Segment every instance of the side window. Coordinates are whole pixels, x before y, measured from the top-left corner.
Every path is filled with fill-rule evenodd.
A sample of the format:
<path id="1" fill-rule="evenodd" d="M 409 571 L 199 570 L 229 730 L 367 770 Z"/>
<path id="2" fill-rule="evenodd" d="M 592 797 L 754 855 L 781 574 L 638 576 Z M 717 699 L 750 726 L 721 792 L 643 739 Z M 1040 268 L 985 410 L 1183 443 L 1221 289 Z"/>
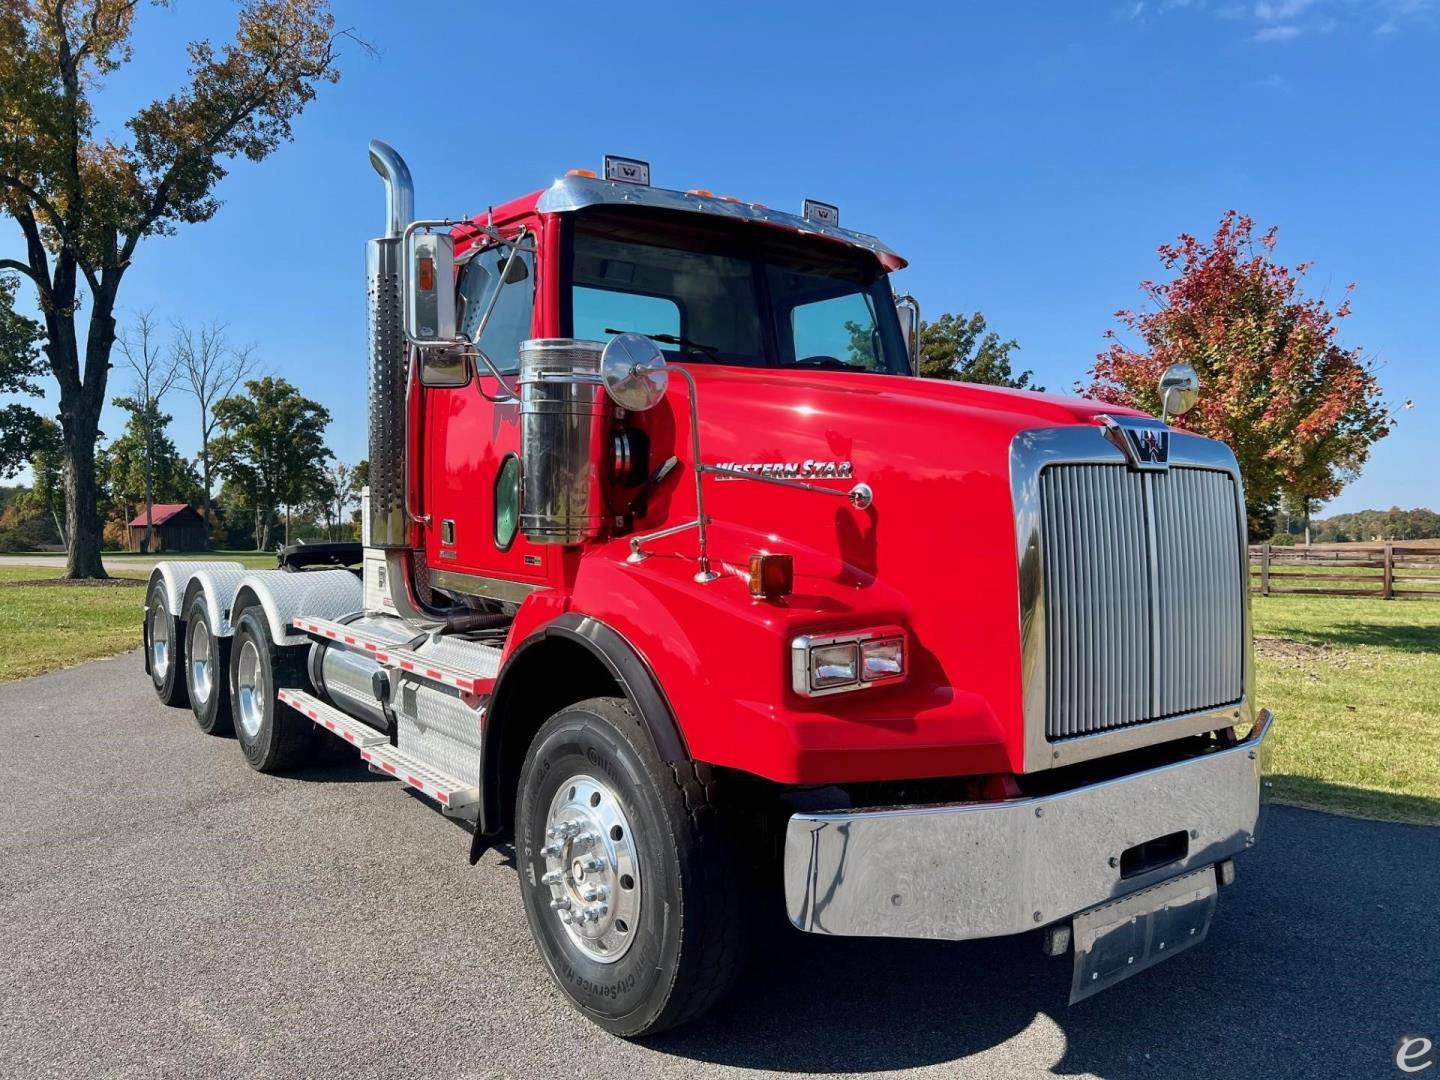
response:
<path id="1" fill-rule="evenodd" d="M 678 338 L 682 334 L 680 308 L 672 301 L 662 297 L 575 285 L 572 292 L 574 336 L 580 340 L 607 341 L 612 335 L 607 330 L 635 332 L 651 336 L 659 334 Z M 659 343 L 662 349 L 674 351 L 680 347 L 676 344 Z"/>
<path id="2" fill-rule="evenodd" d="M 802 362 L 810 357 L 826 356 L 870 370 L 879 370 L 878 330 L 876 317 L 867 294 L 856 292 L 794 307 L 791 317 L 795 361 Z"/>
<path id="3" fill-rule="evenodd" d="M 513 374 L 519 370 L 519 344 L 531 336 L 535 281 L 533 255 L 522 250 L 511 273 L 511 279 L 502 289 L 483 337 L 474 343 L 487 354 L 500 371 Z M 487 306 L 490 302 L 511 249 L 503 246 L 486 249 L 467 262 L 461 273 L 458 291 L 459 323 L 463 332 L 473 340 Z"/>

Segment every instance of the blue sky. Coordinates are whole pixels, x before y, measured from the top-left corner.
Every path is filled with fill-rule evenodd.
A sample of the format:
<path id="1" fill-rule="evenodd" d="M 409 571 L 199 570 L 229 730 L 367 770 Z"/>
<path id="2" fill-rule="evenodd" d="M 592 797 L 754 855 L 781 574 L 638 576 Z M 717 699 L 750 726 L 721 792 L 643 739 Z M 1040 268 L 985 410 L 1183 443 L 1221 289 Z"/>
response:
<path id="1" fill-rule="evenodd" d="M 982 309 L 994 328 L 1021 341 L 1020 359 L 1051 389 L 1068 389 L 1090 364 L 1116 309 L 1138 302 L 1137 282 L 1160 272 L 1153 249 L 1182 230 L 1206 235 L 1231 206 L 1280 227 L 1279 258 L 1314 261 L 1309 287 L 1336 297 L 1347 281 L 1359 282 L 1344 340 L 1376 354 L 1389 401 L 1416 403 L 1332 509 L 1439 504 L 1440 378 L 1436 373 L 1440 315 L 1440 92 L 1438 0 L 1132 0 L 1122 3 L 838 3 L 560 5 L 335 1 L 337 20 L 379 46 L 379 58 L 348 49 L 339 86 L 325 88 L 295 126 L 296 139 L 260 166 L 237 162 L 218 192 L 225 204 L 214 221 L 143 243 L 120 295 L 123 310 L 154 307 L 160 319 L 225 320 L 234 339 L 257 344 L 264 364 L 331 408 L 330 445 L 347 461 L 365 455 L 363 241 L 382 226 L 381 186 L 365 160 L 368 137 L 390 140 L 412 164 L 421 216 L 468 214 L 546 184 L 569 167 L 597 167 L 606 151 L 649 159 L 657 185 L 699 187 L 794 209 L 808 196 L 839 204 L 845 225 L 879 234 L 912 262 L 897 280 L 928 312 Z M 103 126 L 118 133 L 132 108 L 179 85 L 188 38 L 225 38 L 234 18 L 231 4 L 180 0 L 171 10 L 141 8 L 132 63 L 107 81 L 100 97 Z M 190 398 L 167 398 L 180 448 L 193 453 L 199 438 Z M 18 253 L 13 229 L 0 224 L 0 252 Z M 111 396 L 125 392 L 127 370 L 115 368 Z M 112 408 L 103 425 L 114 434 L 123 426 Z"/>

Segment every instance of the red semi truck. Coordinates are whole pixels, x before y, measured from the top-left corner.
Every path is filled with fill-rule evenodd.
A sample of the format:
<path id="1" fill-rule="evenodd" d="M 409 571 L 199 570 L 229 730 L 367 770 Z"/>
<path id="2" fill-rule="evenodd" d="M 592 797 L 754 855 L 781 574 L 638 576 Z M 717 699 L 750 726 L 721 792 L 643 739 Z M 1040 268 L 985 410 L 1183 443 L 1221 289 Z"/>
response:
<path id="1" fill-rule="evenodd" d="M 1075 1001 L 1204 939 L 1219 892 L 1257 829 L 1262 748 L 1272 717 L 1254 703 L 1241 480 L 1231 451 L 1145 415 L 1083 400 L 916 378 L 919 308 L 890 283 L 905 261 L 875 237 L 841 228 L 836 207 L 808 201 L 800 216 L 727 197 L 652 187 L 647 163 L 617 157 L 466 221 L 415 221 L 409 168 L 378 140 L 369 154 L 387 189 L 386 233 L 368 244 L 370 478 L 361 545 L 288 548 L 269 572 L 212 562 L 161 562 L 147 592 L 145 665 L 163 702 L 190 705 L 204 732 L 234 734 L 247 761 L 262 772 L 297 768 L 332 734 L 370 764 L 474 825 L 471 857 L 513 838 L 523 903 L 538 951 L 562 991 L 593 1021 L 626 1037 L 656 1032 L 702 1013 L 737 979 L 749 939 L 772 909 L 805 933 L 964 940 L 1034 931 L 1049 954 L 1072 953 Z M 1194 404 L 1194 372 L 1173 369 L 1161 388 L 1171 413 Z"/>

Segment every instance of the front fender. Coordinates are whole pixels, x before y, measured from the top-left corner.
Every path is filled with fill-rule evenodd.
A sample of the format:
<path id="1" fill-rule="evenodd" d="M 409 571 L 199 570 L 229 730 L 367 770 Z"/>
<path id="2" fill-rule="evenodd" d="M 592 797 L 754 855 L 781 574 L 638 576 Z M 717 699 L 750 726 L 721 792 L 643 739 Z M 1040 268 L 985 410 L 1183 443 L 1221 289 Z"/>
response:
<path id="1" fill-rule="evenodd" d="M 643 657 L 669 701 L 693 759 L 792 784 L 831 783 L 996 771 L 1005 769 L 1003 729 L 988 700 L 955 684 L 913 636 L 912 678 L 903 683 L 821 698 L 804 697 L 791 688 L 790 643 L 796 635 L 824 630 L 857 630 L 889 624 L 910 628 L 910 601 L 885 583 L 835 565 L 815 571 L 815 562 L 797 559 L 795 592 L 780 602 L 751 598 L 745 567 L 716 559 L 720 580 L 696 583 L 694 558 L 657 555 L 637 564 L 598 553 L 580 563 L 569 608 L 609 625 Z"/>

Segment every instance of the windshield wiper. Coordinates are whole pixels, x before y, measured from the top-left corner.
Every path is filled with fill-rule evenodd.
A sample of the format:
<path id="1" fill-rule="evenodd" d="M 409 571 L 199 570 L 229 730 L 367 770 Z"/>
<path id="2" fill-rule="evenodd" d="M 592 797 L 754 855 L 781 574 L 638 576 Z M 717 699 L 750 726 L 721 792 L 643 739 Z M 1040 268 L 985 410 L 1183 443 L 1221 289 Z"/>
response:
<path id="1" fill-rule="evenodd" d="M 655 341 L 665 344 L 676 345 L 689 350 L 697 350 L 705 355 L 708 360 L 720 362 L 719 349 L 715 347 L 702 344 L 677 335 L 652 333 L 644 335 Z M 635 331 L 627 331 L 606 327 L 603 332 L 607 334 L 619 334 Z"/>
<path id="2" fill-rule="evenodd" d="M 824 355 L 818 355 L 795 360 L 792 366 L 806 368 L 867 372 L 872 370 L 863 364 L 844 361 L 832 356 Z"/>

